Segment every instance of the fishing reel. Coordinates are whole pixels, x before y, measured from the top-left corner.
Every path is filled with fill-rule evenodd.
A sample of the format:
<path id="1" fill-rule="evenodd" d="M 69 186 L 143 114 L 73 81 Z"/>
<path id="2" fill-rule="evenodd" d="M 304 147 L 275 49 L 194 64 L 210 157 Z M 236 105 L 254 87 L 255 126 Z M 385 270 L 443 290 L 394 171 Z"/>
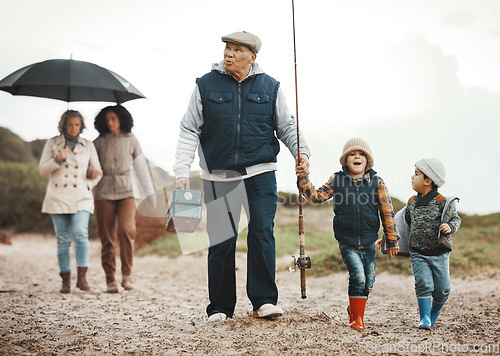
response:
<path id="1" fill-rule="evenodd" d="M 293 260 L 293 267 L 289 267 L 289 272 L 294 272 L 296 271 L 296 267 L 300 270 L 310 269 L 312 264 L 309 256 L 299 256 L 297 259 L 294 255 L 292 256 Z"/>

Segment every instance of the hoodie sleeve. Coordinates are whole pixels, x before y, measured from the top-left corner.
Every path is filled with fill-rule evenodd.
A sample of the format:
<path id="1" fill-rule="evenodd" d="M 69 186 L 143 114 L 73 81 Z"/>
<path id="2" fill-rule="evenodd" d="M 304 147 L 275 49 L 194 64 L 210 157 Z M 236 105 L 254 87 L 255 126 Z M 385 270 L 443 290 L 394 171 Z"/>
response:
<path id="1" fill-rule="evenodd" d="M 451 229 L 451 234 L 453 234 L 457 232 L 461 224 L 461 219 L 457 212 L 456 203 L 456 201 L 453 201 L 450 205 L 448 209 L 448 213 L 451 217 L 448 223 Z"/>
<path id="2" fill-rule="evenodd" d="M 277 137 L 285 144 L 293 156 L 297 157 L 297 127 L 295 118 L 291 115 L 287 106 L 286 100 L 281 87 L 278 90 L 276 106 L 275 111 L 274 124 Z M 311 153 L 301 131 L 300 134 L 300 147 L 301 153 L 305 153 L 310 158 Z"/>
<path id="3" fill-rule="evenodd" d="M 191 166 L 195 156 L 195 151 L 198 146 L 202 128 L 204 123 L 202 112 L 203 110 L 201 99 L 201 96 L 197 84 L 193 92 L 186 112 L 180 123 L 180 131 L 175 156 L 175 162 L 173 168 L 176 178 L 185 177 L 189 177 Z"/>

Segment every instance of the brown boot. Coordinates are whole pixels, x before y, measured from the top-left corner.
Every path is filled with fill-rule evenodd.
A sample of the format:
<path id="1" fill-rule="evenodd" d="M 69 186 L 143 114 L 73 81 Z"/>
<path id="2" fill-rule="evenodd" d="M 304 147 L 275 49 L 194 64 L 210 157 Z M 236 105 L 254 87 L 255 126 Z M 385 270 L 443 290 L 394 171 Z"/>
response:
<path id="1" fill-rule="evenodd" d="M 135 289 L 132 283 L 132 280 L 131 275 L 123 275 L 122 283 L 122 287 L 126 290 L 133 290 Z"/>
<path id="2" fill-rule="evenodd" d="M 60 293 L 70 293 L 71 289 L 70 287 L 71 277 L 71 273 L 69 272 L 62 272 L 64 273 L 60 273 L 60 275 L 62 279 L 62 289 L 61 287 Z"/>
<path id="3" fill-rule="evenodd" d="M 114 276 L 106 276 L 106 278 L 107 288 L 106 293 L 118 293 L 118 289 Z"/>
<path id="4" fill-rule="evenodd" d="M 87 282 L 86 277 L 87 267 L 77 267 L 78 275 L 76 287 L 84 291 L 89 291 L 91 290 Z"/>

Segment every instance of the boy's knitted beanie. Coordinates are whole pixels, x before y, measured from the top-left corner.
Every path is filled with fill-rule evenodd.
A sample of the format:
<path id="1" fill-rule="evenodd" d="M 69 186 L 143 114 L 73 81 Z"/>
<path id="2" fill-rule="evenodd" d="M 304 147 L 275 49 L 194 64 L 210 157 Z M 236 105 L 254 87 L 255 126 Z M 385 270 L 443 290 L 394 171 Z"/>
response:
<path id="1" fill-rule="evenodd" d="M 365 153 L 367 159 L 367 163 L 366 170 L 368 170 L 373 167 L 374 163 L 373 155 L 369 146 L 367 142 L 360 138 L 352 138 L 346 142 L 343 148 L 343 152 L 340 158 L 340 163 L 342 166 L 346 165 L 346 159 L 348 154 L 353 151 L 359 150 Z"/>
<path id="2" fill-rule="evenodd" d="M 437 187 L 441 187 L 445 182 L 445 174 L 446 176 L 445 168 L 442 162 L 435 158 L 429 158 L 427 159 L 422 159 L 414 164 L 415 166 L 436 184 Z"/>

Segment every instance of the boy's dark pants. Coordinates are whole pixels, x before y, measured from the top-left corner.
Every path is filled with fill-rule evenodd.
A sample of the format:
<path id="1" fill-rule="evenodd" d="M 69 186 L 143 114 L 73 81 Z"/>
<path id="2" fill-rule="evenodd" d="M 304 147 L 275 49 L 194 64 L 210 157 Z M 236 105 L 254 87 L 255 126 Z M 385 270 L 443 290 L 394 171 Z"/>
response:
<path id="1" fill-rule="evenodd" d="M 277 192 L 275 171 L 260 174 L 241 181 L 229 182 L 221 182 L 203 181 L 204 199 L 207 209 L 207 226 L 210 242 L 208 257 L 208 278 L 210 303 L 206 310 L 209 316 L 216 312 L 223 312 L 229 317 L 233 317 L 236 301 L 236 287 L 235 256 L 237 235 L 241 209 L 243 207 L 249 219 L 247 241 L 248 252 L 247 257 L 247 293 L 255 311 L 265 303 L 277 304 L 278 292 L 275 282 L 275 272 L 276 264 L 274 230 L 274 222 L 277 206 Z"/>

